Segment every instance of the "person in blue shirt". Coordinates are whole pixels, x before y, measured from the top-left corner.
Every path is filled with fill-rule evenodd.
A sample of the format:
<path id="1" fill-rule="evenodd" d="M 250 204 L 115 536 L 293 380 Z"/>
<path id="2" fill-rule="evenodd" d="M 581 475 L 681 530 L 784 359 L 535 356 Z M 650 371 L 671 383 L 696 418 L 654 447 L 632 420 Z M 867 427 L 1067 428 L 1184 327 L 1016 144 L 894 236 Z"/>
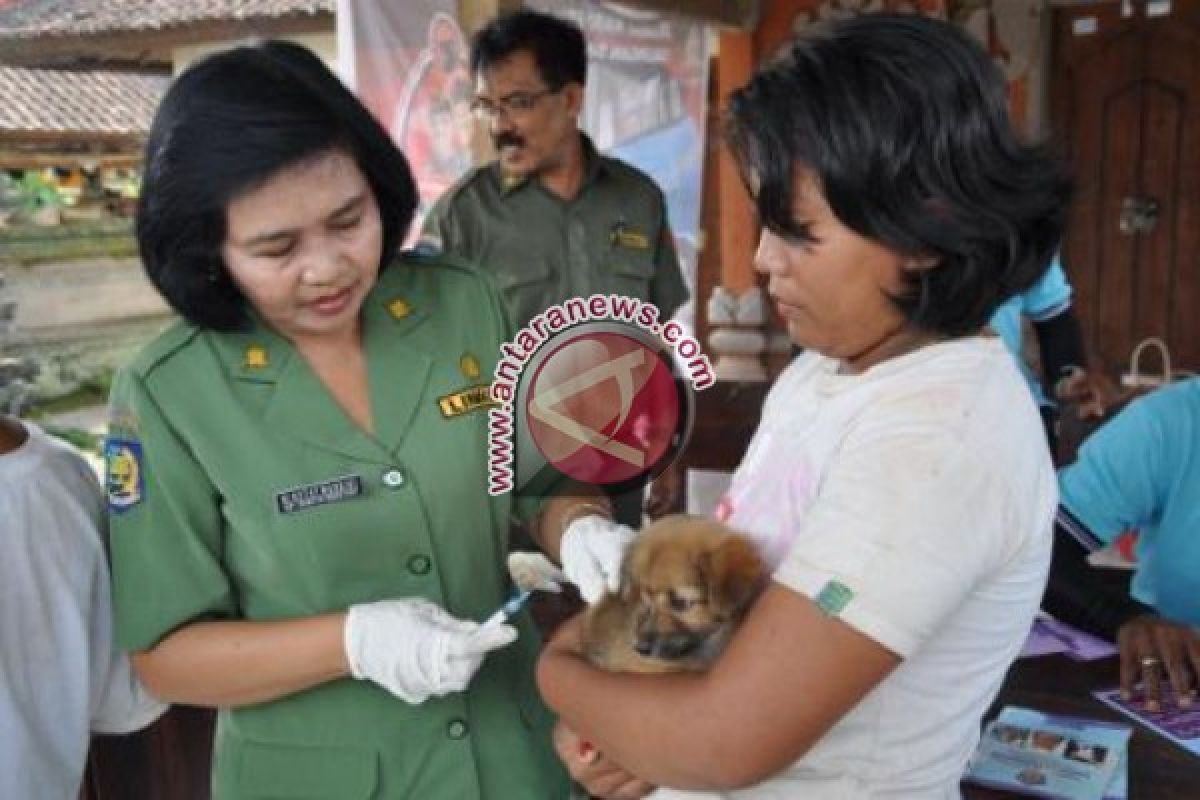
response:
<path id="1" fill-rule="evenodd" d="M 1057 617 L 1117 641 L 1121 655 L 1121 688 L 1128 695 L 1139 680 L 1145 682 L 1147 706 L 1153 709 L 1161 703 L 1160 683 L 1165 678 L 1185 706 L 1191 705 L 1200 686 L 1200 516 L 1200 377 L 1166 386 L 1131 403 L 1083 443 L 1077 461 L 1059 472 L 1061 512 L 1058 538 L 1044 607 Z M 1084 561 L 1087 550 L 1109 543 L 1130 527 L 1139 530 L 1136 548 L 1137 566 L 1128 594 L 1113 592 Z"/>
<path id="2" fill-rule="evenodd" d="M 1081 418 L 1098 418 L 1103 416 L 1115 393 L 1115 388 L 1102 370 L 1094 365 L 1088 357 L 1080 324 L 1072 308 L 1073 291 L 1063 269 L 1060 257 L 1056 256 L 1040 280 L 1028 289 L 1011 297 L 994 311 L 989 324 L 1017 360 L 1042 415 L 1052 453 L 1057 454 L 1056 426 L 1059 403 L 1077 403 Z M 1038 378 L 1023 357 L 1023 318 L 1029 318 L 1037 337 L 1042 376 Z"/>

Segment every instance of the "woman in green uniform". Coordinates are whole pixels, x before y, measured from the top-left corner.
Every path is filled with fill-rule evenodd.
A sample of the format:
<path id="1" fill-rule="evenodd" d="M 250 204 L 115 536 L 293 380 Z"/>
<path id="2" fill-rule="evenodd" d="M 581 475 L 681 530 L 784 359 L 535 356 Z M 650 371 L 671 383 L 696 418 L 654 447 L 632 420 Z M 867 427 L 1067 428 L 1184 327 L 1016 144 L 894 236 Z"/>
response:
<path id="1" fill-rule="evenodd" d="M 149 140 L 137 232 L 147 275 L 184 319 L 152 342 L 116 380 L 106 452 L 119 637 L 149 689 L 166 701 L 219 707 L 213 788 L 217 798 L 546 798 L 566 796 L 567 782 L 549 744 L 550 719 L 531 681 L 538 639 L 524 614 L 507 625 L 479 625 L 511 592 L 504 565 L 511 515 L 523 517 L 555 558 L 562 527 L 598 506 L 595 498 L 513 499 L 486 493 L 487 381 L 509 329 L 496 292 L 480 271 L 433 255 L 396 254 L 414 212 L 416 192 L 407 164 L 377 123 L 317 57 L 297 45 L 272 42 L 214 55 L 179 76 L 159 108 Z"/>

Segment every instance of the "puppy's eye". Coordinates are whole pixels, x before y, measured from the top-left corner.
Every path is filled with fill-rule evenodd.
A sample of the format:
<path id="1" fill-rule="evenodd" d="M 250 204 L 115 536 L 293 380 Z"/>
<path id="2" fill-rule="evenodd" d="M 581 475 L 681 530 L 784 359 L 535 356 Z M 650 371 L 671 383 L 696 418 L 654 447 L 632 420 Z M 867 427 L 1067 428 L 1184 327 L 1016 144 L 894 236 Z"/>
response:
<path id="1" fill-rule="evenodd" d="M 672 590 L 668 591 L 668 602 L 669 606 L 672 611 L 681 612 L 689 609 L 694 606 L 696 601 L 690 598 L 681 595 Z"/>

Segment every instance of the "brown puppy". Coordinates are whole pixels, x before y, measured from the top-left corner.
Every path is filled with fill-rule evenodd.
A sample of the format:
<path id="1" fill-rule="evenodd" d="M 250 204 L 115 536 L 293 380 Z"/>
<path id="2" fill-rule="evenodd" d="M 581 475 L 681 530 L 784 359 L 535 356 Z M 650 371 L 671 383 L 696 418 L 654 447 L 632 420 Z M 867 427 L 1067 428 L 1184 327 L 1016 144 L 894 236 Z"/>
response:
<path id="1" fill-rule="evenodd" d="M 593 663 L 608 670 L 650 673 L 705 669 L 715 660 L 764 582 L 765 569 L 756 549 L 747 539 L 716 521 L 674 514 L 649 525 L 634 541 L 624 557 L 619 592 L 606 594 L 586 612 L 582 634 L 585 656 Z"/>

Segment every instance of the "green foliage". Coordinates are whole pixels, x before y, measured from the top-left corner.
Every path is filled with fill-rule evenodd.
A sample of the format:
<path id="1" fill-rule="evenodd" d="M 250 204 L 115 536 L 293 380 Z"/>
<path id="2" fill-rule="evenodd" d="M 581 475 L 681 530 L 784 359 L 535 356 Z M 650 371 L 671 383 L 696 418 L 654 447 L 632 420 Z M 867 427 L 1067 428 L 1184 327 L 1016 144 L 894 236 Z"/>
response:
<path id="1" fill-rule="evenodd" d="M 27 225 L 0 229 L 0 263 L 23 265 L 100 258 L 128 258 L 137 256 L 137 247 L 131 219 L 71 223 L 46 227 Z"/>
<path id="2" fill-rule="evenodd" d="M 98 456 L 102 454 L 103 437 L 78 428 L 52 426 L 42 426 L 46 432 L 64 440 L 80 450 L 92 453 Z"/>
<path id="3" fill-rule="evenodd" d="M 45 208 L 60 208 L 64 205 L 62 196 L 56 187 L 41 176 L 37 171 L 27 170 L 18 183 L 18 190 L 17 207 L 24 212 L 30 213 Z"/>
<path id="4" fill-rule="evenodd" d="M 58 414 L 98 405 L 106 405 L 109 392 L 107 388 L 88 380 L 84 382 L 77 388 L 65 394 L 48 398 L 36 398 L 31 405 L 30 414 L 36 418 L 47 415 Z"/>

